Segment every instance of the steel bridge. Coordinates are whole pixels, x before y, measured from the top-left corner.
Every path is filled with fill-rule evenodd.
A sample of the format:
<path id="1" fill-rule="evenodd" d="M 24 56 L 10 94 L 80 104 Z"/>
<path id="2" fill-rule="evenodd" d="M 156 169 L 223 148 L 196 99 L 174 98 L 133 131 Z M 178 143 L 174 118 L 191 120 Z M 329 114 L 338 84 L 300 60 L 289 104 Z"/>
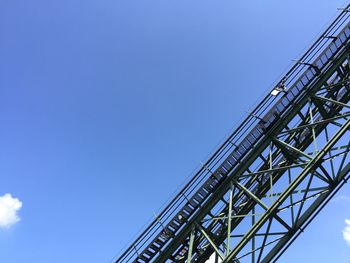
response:
<path id="1" fill-rule="evenodd" d="M 276 262 L 349 178 L 350 166 L 349 154 L 350 148 L 350 64 L 350 5 L 343 9 L 335 20 L 267 95 L 240 125 L 205 163 L 193 177 L 157 217 L 125 251 L 115 262 L 206 262 L 214 257 L 217 262 Z"/>

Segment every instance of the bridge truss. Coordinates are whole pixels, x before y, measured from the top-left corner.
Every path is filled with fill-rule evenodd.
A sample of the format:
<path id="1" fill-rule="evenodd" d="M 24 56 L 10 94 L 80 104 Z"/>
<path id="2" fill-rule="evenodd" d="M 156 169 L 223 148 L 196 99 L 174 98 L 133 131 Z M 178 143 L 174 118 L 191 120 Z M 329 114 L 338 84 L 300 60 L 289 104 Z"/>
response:
<path id="1" fill-rule="evenodd" d="M 205 262 L 214 255 L 221 262 L 275 262 L 303 231 L 335 194 L 349 179 L 350 165 L 350 62 L 350 4 L 336 19 L 301 58 L 214 154 L 145 230 L 115 262 Z"/>

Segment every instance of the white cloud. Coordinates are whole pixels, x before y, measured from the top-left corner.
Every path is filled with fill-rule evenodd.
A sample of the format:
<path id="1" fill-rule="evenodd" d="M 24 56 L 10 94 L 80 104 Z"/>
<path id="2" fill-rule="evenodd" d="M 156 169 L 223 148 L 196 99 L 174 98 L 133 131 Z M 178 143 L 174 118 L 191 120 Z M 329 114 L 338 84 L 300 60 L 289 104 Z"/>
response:
<path id="1" fill-rule="evenodd" d="M 0 228 L 7 228 L 18 222 L 20 219 L 17 213 L 21 208 L 22 207 L 22 203 L 19 199 L 15 198 L 13 198 L 10 193 L 9 195 L 8 193 L 1 196 L 0 197 Z"/>
<path id="2" fill-rule="evenodd" d="M 345 220 L 346 226 L 343 230 L 342 233 L 343 233 L 343 237 L 347 244 L 350 246 L 350 219 L 347 219 Z"/>

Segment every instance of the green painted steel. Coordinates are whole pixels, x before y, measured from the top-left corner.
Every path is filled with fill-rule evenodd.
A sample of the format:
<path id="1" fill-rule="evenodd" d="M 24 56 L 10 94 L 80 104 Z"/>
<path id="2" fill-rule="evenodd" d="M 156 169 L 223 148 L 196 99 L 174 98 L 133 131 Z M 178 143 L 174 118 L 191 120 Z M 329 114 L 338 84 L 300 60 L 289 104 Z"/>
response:
<path id="1" fill-rule="evenodd" d="M 206 262 L 213 254 L 220 257 L 224 262 L 275 262 L 300 234 L 348 179 L 350 170 L 350 141 L 347 140 L 350 127 L 350 50 L 350 4 L 340 14 L 328 28 L 253 111 L 203 166 L 157 217 L 115 262 Z"/>

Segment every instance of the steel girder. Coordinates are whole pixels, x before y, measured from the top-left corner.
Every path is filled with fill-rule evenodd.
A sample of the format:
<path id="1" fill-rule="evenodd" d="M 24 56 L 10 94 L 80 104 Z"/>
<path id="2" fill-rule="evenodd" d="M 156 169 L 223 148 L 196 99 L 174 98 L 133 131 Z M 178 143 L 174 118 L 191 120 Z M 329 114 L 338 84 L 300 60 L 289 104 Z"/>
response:
<path id="1" fill-rule="evenodd" d="M 348 119 L 350 115 L 348 102 L 350 97 L 349 82 L 348 50 L 346 47 L 340 56 L 333 59 L 332 64 L 322 75 L 318 75 L 312 86 L 304 96 L 296 97 L 289 112 L 278 116 L 272 128 L 268 131 L 258 147 L 245 161 L 240 170 L 234 172 L 217 191 L 218 196 L 212 204 L 208 202 L 200 218 L 189 223 L 191 231 L 183 235 L 179 234 L 173 243 L 156 258 L 155 262 L 204 262 L 214 253 L 224 262 L 270 262 L 276 260 L 344 183 L 349 171 L 348 159 L 349 141 L 344 141 L 350 126 Z"/>
<path id="2" fill-rule="evenodd" d="M 115 262 L 204 262 L 213 255 L 225 262 L 268 262 L 275 261 L 309 223 L 332 196 L 345 182 L 349 170 L 348 159 L 349 142 L 345 140 L 349 125 L 348 119 L 350 115 L 348 102 L 350 98 L 349 83 L 349 44 L 350 34 L 348 6 L 297 63 L 276 86 L 272 95 L 268 94 L 249 116 L 202 167 L 184 188 L 166 207 L 127 250 Z"/>
<path id="3" fill-rule="evenodd" d="M 348 60 L 348 52 L 345 52 L 339 59 L 319 81 L 311 92 L 294 106 L 291 117 L 283 119 L 283 128 L 277 132 L 273 132 L 267 135 L 270 139 L 270 144 L 256 151 L 263 153 L 247 167 L 246 171 L 231 178 L 229 190 L 223 195 L 221 199 L 201 221 L 195 223 L 191 233 L 191 238 L 184 241 L 177 251 L 171 255 L 170 261 L 183 262 L 204 262 L 215 252 L 223 262 L 274 262 L 305 228 L 342 185 L 346 182 L 350 169 L 348 152 L 350 147 L 347 137 L 350 126 L 350 107 L 348 103 L 350 98 Z M 187 253 L 187 246 L 191 248 L 191 253 Z"/>

